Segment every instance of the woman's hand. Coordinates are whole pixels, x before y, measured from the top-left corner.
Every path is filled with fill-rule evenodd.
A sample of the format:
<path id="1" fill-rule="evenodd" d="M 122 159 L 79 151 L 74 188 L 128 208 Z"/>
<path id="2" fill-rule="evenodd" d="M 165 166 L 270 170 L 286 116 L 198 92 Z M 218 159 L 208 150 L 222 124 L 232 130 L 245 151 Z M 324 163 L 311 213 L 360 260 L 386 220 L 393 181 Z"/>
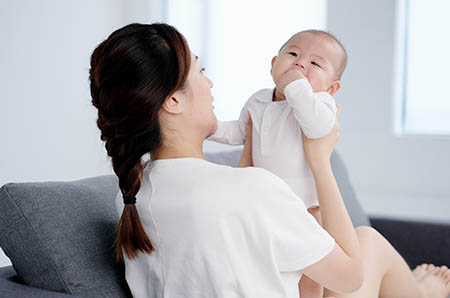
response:
<path id="1" fill-rule="evenodd" d="M 321 138 L 316 139 L 312 139 L 308 138 L 302 133 L 303 143 L 303 147 L 308 161 L 312 170 L 317 166 L 325 164 L 329 164 L 330 158 L 332 153 L 339 138 L 339 125 L 338 121 L 339 115 L 341 109 L 339 105 L 337 105 L 336 121 L 335 125 L 328 135 Z"/>
<path id="2" fill-rule="evenodd" d="M 238 165 L 238 167 L 248 167 L 253 166 L 252 151 L 252 120 L 249 114 L 248 118 L 249 117 L 246 130 L 246 138 L 244 144 L 244 149 L 242 154 L 241 159 Z"/>

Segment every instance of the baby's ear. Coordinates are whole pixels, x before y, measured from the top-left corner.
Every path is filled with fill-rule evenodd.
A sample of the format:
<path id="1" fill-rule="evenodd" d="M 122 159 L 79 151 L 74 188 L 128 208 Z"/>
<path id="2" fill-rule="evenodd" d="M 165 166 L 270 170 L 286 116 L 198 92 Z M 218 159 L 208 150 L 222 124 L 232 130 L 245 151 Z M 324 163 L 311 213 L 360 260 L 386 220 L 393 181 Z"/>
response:
<path id="1" fill-rule="evenodd" d="M 271 61 L 271 66 L 273 67 L 274 64 L 277 58 L 277 56 L 274 56 Z"/>
<path id="2" fill-rule="evenodd" d="M 339 90 L 341 86 L 341 82 L 338 80 L 337 80 L 333 82 L 327 90 L 327 91 L 331 96 L 335 96 L 333 95 Z"/>
<path id="3" fill-rule="evenodd" d="M 271 61 L 271 68 L 270 73 L 272 73 L 273 66 L 277 58 L 277 56 L 274 56 Z"/>

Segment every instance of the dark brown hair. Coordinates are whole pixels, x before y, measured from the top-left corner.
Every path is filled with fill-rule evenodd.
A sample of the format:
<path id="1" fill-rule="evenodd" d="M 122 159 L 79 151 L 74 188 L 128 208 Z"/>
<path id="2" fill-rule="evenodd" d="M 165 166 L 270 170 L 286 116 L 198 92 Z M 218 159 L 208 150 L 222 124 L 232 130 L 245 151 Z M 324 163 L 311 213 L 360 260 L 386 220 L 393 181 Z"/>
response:
<path id="1" fill-rule="evenodd" d="M 95 49 L 91 57 L 89 78 L 92 103 L 98 110 L 98 118 L 97 123 L 108 154 L 111 158 L 114 171 L 119 181 L 119 187 L 124 197 L 135 197 L 140 188 L 144 168 L 142 158 L 145 154 L 154 152 L 162 146 L 162 136 L 159 120 L 159 112 L 166 99 L 184 86 L 190 69 L 190 51 L 184 37 L 172 26 L 160 23 L 152 24 L 131 24 L 115 31 Z M 131 259 L 137 257 L 139 251 L 150 254 L 155 248 L 143 229 L 135 204 L 126 204 L 117 227 L 117 237 L 115 243 L 116 260 L 123 261 L 123 252 Z"/>

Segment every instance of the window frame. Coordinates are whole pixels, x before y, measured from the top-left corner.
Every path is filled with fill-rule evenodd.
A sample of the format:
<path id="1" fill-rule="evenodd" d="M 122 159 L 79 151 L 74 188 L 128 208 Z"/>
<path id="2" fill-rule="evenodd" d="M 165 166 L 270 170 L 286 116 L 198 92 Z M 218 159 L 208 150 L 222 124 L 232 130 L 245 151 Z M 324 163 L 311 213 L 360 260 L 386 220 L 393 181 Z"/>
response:
<path id="1" fill-rule="evenodd" d="M 410 4 L 410 0 L 396 0 L 396 23 L 394 47 L 393 64 L 394 68 L 393 73 L 393 132 L 396 137 L 415 137 L 439 139 L 446 139 L 450 138 L 450 131 L 447 133 L 433 133 L 409 131 L 406 127 L 407 108 L 408 100 L 407 88 L 408 76 L 408 38 L 409 30 L 408 26 L 410 14 L 409 15 Z"/>

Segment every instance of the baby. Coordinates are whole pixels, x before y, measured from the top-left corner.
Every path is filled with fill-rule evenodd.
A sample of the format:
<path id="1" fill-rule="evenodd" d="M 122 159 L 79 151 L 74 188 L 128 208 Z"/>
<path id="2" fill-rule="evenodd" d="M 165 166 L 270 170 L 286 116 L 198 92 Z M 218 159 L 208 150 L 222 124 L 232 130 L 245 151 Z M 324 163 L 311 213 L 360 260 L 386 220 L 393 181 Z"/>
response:
<path id="1" fill-rule="evenodd" d="M 335 101 L 332 96 L 338 91 L 341 85 L 340 80 L 347 63 L 346 51 L 336 38 L 327 32 L 316 30 L 306 30 L 293 35 L 282 47 L 277 56 L 273 57 L 271 73 L 275 85 L 275 89 L 263 89 L 253 94 L 244 106 L 238 120 L 233 121 L 219 122 L 216 132 L 208 139 L 219 142 L 234 145 L 240 145 L 244 143 L 246 135 L 246 127 L 250 116 L 252 121 L 252 156 L 254 166 L 265 168 L 283 179 L 302 200 L 312 215 L 320 222 L 320 212 L 314 180 L 303 149 L 302 138 L 302 132 L 309 138 L 320 138 L 328 134 L 335 124 L 337 108 Z M 300 284 L 301 297 L 323 297 L 318 292 L 320 288 L 310 280 L 303 283 L 305 276 Z"/>

